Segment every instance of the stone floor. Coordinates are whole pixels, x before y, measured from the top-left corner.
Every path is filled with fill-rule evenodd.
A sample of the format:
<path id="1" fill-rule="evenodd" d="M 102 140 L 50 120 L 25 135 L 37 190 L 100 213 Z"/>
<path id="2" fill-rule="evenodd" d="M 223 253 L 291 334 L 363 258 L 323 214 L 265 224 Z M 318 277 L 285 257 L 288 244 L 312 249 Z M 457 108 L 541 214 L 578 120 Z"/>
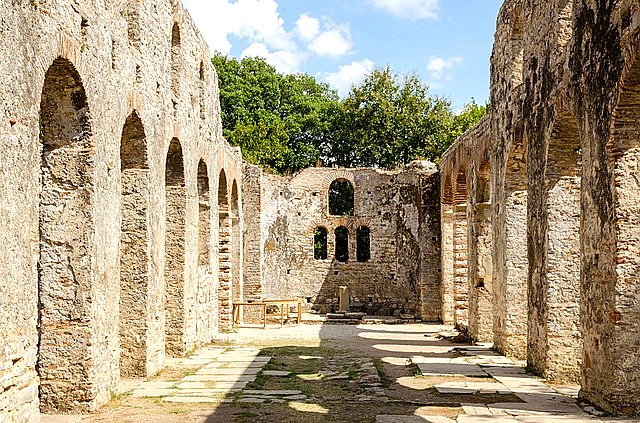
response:
<path id="1" fill-rule="evenodd" d="M 348 416 L 350 410 L 376 410 L 372 416 L 377 423 L 430 422 L 438 423 L 515 422 L 529 423 L 546 422 L 630 422 L 639 420 L 598 417 L 592 408 L 583 409 L 576 402 L 578 386 L 551 386 L 525 372 L 522 364 L 493 352 L 490 344 L 462 345 L 446 341 L 451 329 L 437 325 L 416 324 L 398 325 L 324 325 L 287 326 L 267 329 L 245 328 L 224 336 L 218 344 L 201 348 L 186 358 L 168 360 L 166 374 L 147 380 L 126 381 L 123 389 L 127 391 L 126 399 L 108 406 L 92 416 L 43 416 L 44 423 L 69 423 L 93 421 L 171 422 L 176 421 L 212 422 L 219 421 L 360 421 L 357 416 Z M 319 383 L 344 385 L 346 389 L 336 398 L 326 398 L 305 386 Z M 285 346 L 294 348 L 303 344 L 320 355 L 298 355 L 275 357 L 264 354 Z M 322 365 L 306 373 L 298 368 L 300 364 L 292 361 L 322 361 Z M 335 357 L 325 345 L 344 347 L 346 352 Z M 342 418 L 329 417 L 328 410 L 339 407 Z M 180 409 L 181 416 L 175 417 L 177 405 L 194 407 Z M 147 414 L 140 410 L 151 405 L 155 408 Z M 389 369 L 387 376 L 380 368 L 380 362 Z M 289 409 L 295 409 L 296 414 L 286 414 Z M 328 413 L 324 420 L 318 413 Z M 295 389 L 287 389 L 289 381 Z"/>

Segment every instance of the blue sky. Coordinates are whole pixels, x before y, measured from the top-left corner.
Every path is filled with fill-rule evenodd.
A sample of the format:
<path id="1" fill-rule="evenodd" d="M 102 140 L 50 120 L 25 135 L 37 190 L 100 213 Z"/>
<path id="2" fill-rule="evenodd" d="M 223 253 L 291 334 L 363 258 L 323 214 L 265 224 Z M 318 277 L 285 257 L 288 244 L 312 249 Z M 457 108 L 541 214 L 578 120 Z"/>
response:
<path id="1" fill-rule="evenodd" d="M 323 82 L 327 82 L 342 95 L 346 95 L 352 83 L 356 83 L 373 68 L 390 65 L 396 73 L 415 72 L 430 88 L 431 92 L 450 99 L 455 110 L 459 109 L 473 97 L 481 104 L 489 98 L 489 63 L 497 14 L 502 0 L 230 0 L 182 0 L 200 29 L 212 52 L 217 51 L 236 57 L 260 56 L 265 58 L 281 72 L 307 72 Z"/>

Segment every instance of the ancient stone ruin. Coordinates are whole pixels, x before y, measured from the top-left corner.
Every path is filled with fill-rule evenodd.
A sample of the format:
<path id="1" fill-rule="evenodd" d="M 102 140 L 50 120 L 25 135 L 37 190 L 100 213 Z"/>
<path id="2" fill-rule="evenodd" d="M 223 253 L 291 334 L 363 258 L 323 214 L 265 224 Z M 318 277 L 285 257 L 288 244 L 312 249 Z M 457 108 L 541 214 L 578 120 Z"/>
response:
<path id="1" fill-rule="evenodd" d="M 638 180 L 640 117 L 640 7 L 636 1 L 506 1 L 499 13 L 492 62 L 491 111 L 447 151 L 438 167 L 421 161 L 397 171 L 310 168 L 290 177 L 273 176 L 243 162 L 240 152 L 222 138 L 217 80 L 206 44 L 179 2 L 14 0 L 0 5 L 0 44 L 5 54 L 0 66 L 2 156 L 0 162 L 2 269 L 0 283 L 0 421 L 36 421 L 39 412 L 90 412 L 108 401 L 120 379 L 155 375 L 169 356 L 180 356 L 232 327 L 232 303 L 287 298 L 302 299 L 306 309 L 321 313 L 340 311 L 340 292 L 351 311 L 453 323 L 477 340 L 493 342 L 504 354 L 527 359 L 530 367 L 551 381 L 580 381 L 581 396 L 606 410 L 624 414 L 640 414 L 640 304 L 638 297 L 640 262 L 640 187 Z"/>

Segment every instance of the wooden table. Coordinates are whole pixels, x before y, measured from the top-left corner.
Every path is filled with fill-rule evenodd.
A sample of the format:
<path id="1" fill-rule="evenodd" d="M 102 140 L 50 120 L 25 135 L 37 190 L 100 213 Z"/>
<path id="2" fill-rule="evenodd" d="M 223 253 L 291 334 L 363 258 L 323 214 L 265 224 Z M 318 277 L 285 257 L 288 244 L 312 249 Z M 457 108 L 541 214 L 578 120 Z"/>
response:
<path id="1" fill-rule="evenodd" d="M 263 303 L 270 305 L 280 305 L 280 312 L 281 326 L 284 324 L 285 310 L 286 307 L 286 317 L 289 318 L 289 305 L 293 304 L 297 304 L 297 318 L 296 323 L 300 325 L 301 319 L 301 314 L 302 300 L 284 300 L 264 300 Z"/>
<path id="2" fill-rule="evenodd" d="M 266 328 L 266 316 L 267 304 L 263 302 L 234 302 L 232 308 L 233 323 L 236 325 L 240 323 L 240 313 L 241 307 L 246 306 L 260 306 L 262 309 L 263 328 Z"/>
<path id="3" fill-rule="evenodd" d="M 262 318 L 263 328 L 266 328 L 267 316 L 267 305 L 280 305 L 280 320 L 281 326 L 284 325 L 285 317 L 289 318 L 289 309 L 290 305 L 295 304 L 297 305 L 296 323 L 300 325 L 301 319 L 302 300 L 285 299 L 283 300 L 265 300 L 257 302 L 234 302 L 232 306 L 232 316 L 234 325 L 240 324 L 240 311 L 243 306 L 258 306 L 262 308 Z"/>

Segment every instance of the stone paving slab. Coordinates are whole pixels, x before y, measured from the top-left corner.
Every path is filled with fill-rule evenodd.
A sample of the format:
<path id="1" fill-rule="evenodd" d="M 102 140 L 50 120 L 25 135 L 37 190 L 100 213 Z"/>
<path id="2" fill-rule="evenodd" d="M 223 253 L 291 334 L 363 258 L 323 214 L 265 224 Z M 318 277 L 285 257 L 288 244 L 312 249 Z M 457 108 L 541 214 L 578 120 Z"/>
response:
<path id="1" fill-rule="evenodd" d="M 174 396 L 178 395 L 183 396 L 221 396 L 228 393 L 233 392 L 237 392 L 241 390 L 241 387 L 227 388 L 215 387 L 217 388 L 199 389 L 183 389 L 178 391 Z"/>
<path id="2" fill-rule="evenodd" d="M 455 376 L 478 377 L 488 377 L 488 374 L 479 366 L 472 364 L 450 363 L 416 363 L 422 376 Z"/>
<path id="3" fill-rule="evenodd" d="M 253 375 L 257 375 L 261 371 L 261 367 L 250 367 L 245 369 L 239 368 L 228 368 L 223 367 L 219 368 L 202 368 L 195 373 L 198 375 Z"/>
<path id="4" fill-rule="evenodd" d="M 250 382 L 256 379 L 255 375 L 227 375 L 205 374 L 197 374 L 184 377 L 181 381 L 188 382 Z"/>
<path id="5" fill-rule="evenodd" d="M 209 363 L 203 367 L 205 368 L 238 368 L 242 369 L 251 368 L 262 368 L 266 363 L 262 361 L 255 361 L 239 361 L 227 362 L 217 361 Z"/>
<path id="6" fill-rule="evenodd" d="M 131 395 L 134 397 L 159 397 L 175 395 L 179 391 L 176 389 L 140 389 L 132 391 Z"/>
<path id="7" fill-rule="evenodd" d="M 438 392 L 448 394 L 474 394 L 478 393 L 483 394 L 509 394 L 510 392 L 503 384 L 491 382 L 447 382 L 433 386 Z"/>
<path id="8" fill-rule="evenodd" d="M 407 415 L 377 415 L 376 418 L 376 423 L 456 423 L 456 421 L 452 419 L 440 416 L 421 416 L 413 415 L 415 416 Z"/>
<path id="9" fill-rule="evenodd" d="M 193 396 L 172 396 L 170 397 L 163 397 L 163 401 L 167 402 L 180 403 L 217 403 L 221 402 L 221 398 L 213 396 L 212 397 L 200 396 L 197 397 Z"/>
<path id="10" fill-rule="evenodd" d="M 478 415 L 466 416 L 462 415 L 457 417 L 457 423 L 517 423 L 516 418 L 512 416 L 502 415 Z M 552 423 L 552 421 L 548 421 L 548 423 Z"/>
<path id="11" fill-rule="evenodd" d="M 583 416 L 555 416 L 551 417 L 547 416 L 524 416 L 516 417 L 517 421 L 521 423 L 546 423 L 550 422 L 559 423 L 573 423 L 594 422 L 598 422 L 602 420 L 594 416 L 585 415 Z"/>
<path id="12" fill-rule="evenodd" d="M 247 390 L 243 391 L 244 396 L 245 395 L 271 396 L 281 396 L 298 395 L 303 393 L 298 390 Z"/>
<path id="13" fill-rule="evenodd" d="M 499 410 L 513 416 L 521 416 L 536 415 L 549 416 L 547 417 L 562 415 L 587 416 L 587 414 L 581 408 L 574 404 L 569 404 L 551 401 L 541 401 L 537 402 L 517 403 L 502 403 L 490 404 L 489 408 L 492 414 L 499 414 Z"/>
<path id="14" fill-rule="evenodd" d="M 176 384 L 177 382 L 152 381 L 147 381 L 142 383 L 137 386 L 136 390 L 143 390 L 164 389 L 173 388 Z"/>

